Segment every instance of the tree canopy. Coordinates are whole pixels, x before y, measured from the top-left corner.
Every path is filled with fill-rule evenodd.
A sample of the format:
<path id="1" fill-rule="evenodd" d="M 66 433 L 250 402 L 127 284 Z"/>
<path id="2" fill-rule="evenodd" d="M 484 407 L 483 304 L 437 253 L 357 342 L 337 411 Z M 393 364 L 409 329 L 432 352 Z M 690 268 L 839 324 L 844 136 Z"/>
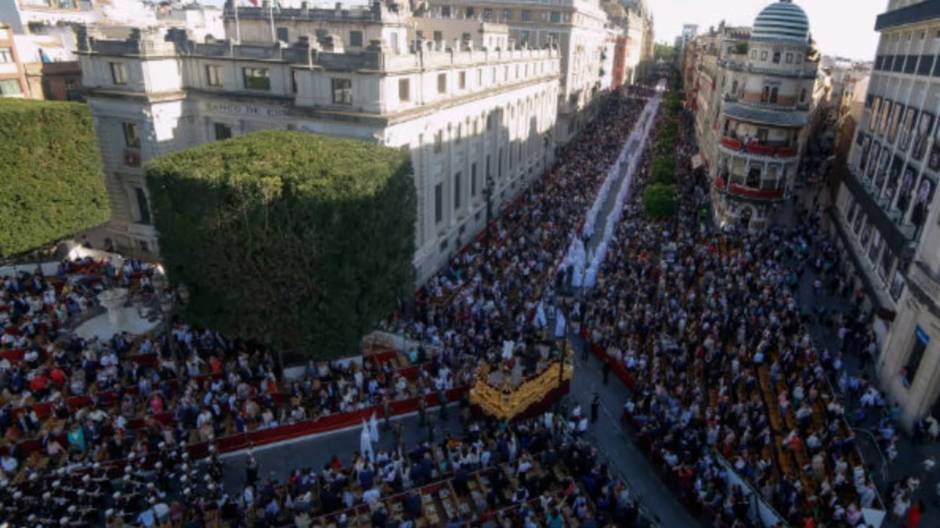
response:
<path id="1" fill-rule="evenodd" d="M 110 216 L 108 197 L 103 177 L 98 145 L 89 108 L 84 104 L 0 98 L 0 219 L 4 220 L 0 233 L 0 259 L 21 254 L 106 222 Z"/>
<path id="2" fill-rule="evenodd" d="M 186 315 L 190 321 L 234 335 L 258 340 L 285 351 L 322 359 L 354 354 L 360 338 L 395 308 L 398 300 L 412 291 L 415 243 L 416 195 L 408 153 L 359 141 L 297 132 L 265 131 L 200 146 L 164 157 L 147 165 L 147 176 L 161 252 L 171 283 L 184 283 L 191 293 Z"/>

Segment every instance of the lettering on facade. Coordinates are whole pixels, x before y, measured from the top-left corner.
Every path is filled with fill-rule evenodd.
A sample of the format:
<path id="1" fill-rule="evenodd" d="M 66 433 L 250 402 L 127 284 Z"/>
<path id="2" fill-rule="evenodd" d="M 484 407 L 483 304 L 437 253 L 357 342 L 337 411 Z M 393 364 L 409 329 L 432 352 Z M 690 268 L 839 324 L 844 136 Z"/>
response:
<path id="1" fill-rule="evenodd" d="M 223 102 L 221 103 L 206 103 L 206 112 L 221 113 L 235 115 L 259 116 L 268 117 L 280 117 L 285 115 L 285 109 L 278 107 L 273 107 L 250 105 L 245 105 L 234 103 Z"/>

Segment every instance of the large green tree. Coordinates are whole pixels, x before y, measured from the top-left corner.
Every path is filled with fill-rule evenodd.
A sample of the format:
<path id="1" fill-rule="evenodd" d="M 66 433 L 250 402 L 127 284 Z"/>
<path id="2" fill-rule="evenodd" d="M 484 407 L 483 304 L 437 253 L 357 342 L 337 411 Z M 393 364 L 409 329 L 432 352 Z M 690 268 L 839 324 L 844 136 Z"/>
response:
<path id="1" fill-rule="evenodd" d="M 0 259 L 17 255 L 54 242 L 107 221 L 111 215 L 103 177 L 97 142 L 89 109 L 84 104 L 0 98 Z"/>
<path id="2" fill-rule="evenodd" d="M 395 307 L 397 300 L 412 290 L 416 195 L 408 153 L 357 141 L 297 132 L 267 131 L 204 145 L 158 159 L 147 166 L 147 176 L 161 251 L 171 282 L 185 284 L 191 293 L 186 315 L 193 322 L 239 336 L 257 339 L 282 350 L 317 358 L 339 357 L 355 351 L 360 338 Z"/>

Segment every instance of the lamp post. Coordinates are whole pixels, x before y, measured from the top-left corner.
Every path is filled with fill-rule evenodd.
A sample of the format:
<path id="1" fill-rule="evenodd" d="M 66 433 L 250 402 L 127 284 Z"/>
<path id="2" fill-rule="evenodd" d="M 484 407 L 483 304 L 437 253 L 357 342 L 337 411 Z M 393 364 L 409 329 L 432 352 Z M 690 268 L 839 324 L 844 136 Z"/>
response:
<path id="1" fill-rule="evenodd" d="M 488 262 L 489 260 L 491 245 L 491 232 L 492 210 L 492 198 L 494 183 L 492 176 L 489 173 L 486 177 L 486 184 L 483 190 L 484 197 L 486 202 L 486 216 L 485 239 L 485 261 Z"/>

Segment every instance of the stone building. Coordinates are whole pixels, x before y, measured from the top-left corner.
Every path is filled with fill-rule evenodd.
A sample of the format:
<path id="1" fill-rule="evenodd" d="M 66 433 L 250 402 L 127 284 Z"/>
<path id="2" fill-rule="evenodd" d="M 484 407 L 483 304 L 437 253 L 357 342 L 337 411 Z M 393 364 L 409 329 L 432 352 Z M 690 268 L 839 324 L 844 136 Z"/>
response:
<path id="1" fill-rule="evenodd" d="M 772 224 L 779 205 L 793 194 L 795 180 L 810 133 L 817 94 L 817 73 L 819 57 L 811 42 L 808 19 L 801 8 L 789 0 L 781 0 L 768 6 L 759 13 L 752 28 L 721 26 L 691 40 L 686 44 L 683 64 L 688 107 L 695 112 L 696 131 L 703 160 L 713 181 L 712 196 L 716 219 L 721 225 L 737 224 L 753 231 L 765 229 Z"/>
<path id="2" fill-rule="evenodd" d="M 505 42 L 506 26 L 464 20 L 471 42 L 411 40 L 412 31 L 424 31 L 421 18 L 412 17 L 406 5 L 376 3 L 369 7 L 344 10 L 287 8 L 271 13 L 269 7 L 238 9 L 240 44 L 229 40 L 194 42 L 183 31 L 161 29 L 135 30 L 125 39 L 96 38 L 93 33 L 82 39 L 80 52 L 86 98 L 90 102 L 100 141 L 114 216 L 105 233 L 118 246 L 153 255 L 158 249 L 141 165 L 149 159 L 187 147 L 263 129 L 280 128 L 351 137 L 410 150 L 418 194 L 416 280 L 423 281 L 485 226 L 488 195 L 496 212 L 552 164 L 560 71 L 559 51 L 551 47 L 528 49 L 506 46 L 487 47 L 490 38 Z"/>
<path id="3" fill-rule="evenodd" d="M 915 420 L 939 411 L 936 403 L 940 389 L 940 222 L 937 187 L 940 176 L 940 46 L 940 3 L 932 1 L 891 0 L 875 23 L 880 36 L 862 116 L 836 196 L 833 223 L 843 251 L 854 267 L 856 285 L 865 288 L 867 305 L 876 313 L 874 325 L 881 347 L 876 363 L 882 387 L 902 408 L 903 423 L 909 427 Z"/>
<path id="4" fill-rule="evenodd" d="M 508 27 L 509 37 L 516 46 L 538 48 L 553 44 L 561 49 L 561 88 L 559 93 L 558 110 L 559 125 L 556 131 L 556 140 L 560 145 L 570 140 L 593 116 L 589 109 L 591 102 L 612 84 L 611 71 L 616 44 L 607 15 L 597 0 L 560 0 L 549 3 L 537 0 L 431 0 L 429 9 L 425 16 L 432 18 L 478 20 L 503 24 Z M 632 76 L 625 80 L 632 83 Z"/>
<path id="5" fill-rule="evenodd" d="M 24 97 L 29 93 L 25 75 L 25 69 L 21 63 L 11 26 L 0 21 L 0 97 Z"/>

